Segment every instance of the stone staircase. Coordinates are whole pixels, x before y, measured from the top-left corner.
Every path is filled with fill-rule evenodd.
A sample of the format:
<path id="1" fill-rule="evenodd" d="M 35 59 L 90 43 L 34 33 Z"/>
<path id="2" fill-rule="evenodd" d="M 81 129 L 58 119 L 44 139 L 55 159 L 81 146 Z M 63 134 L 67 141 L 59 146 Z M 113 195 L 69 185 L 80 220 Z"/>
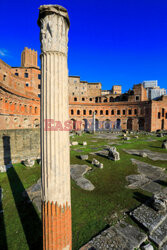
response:
<path id="1" fill-rule="evenodd" d="M 151 202 L 147 202 L 146 204 L 143 204 L 137 208 L 132 212 L 130 214 L 132 217 L 138 224 L 143 226 L 148 232 L 148 238 L 157 245 L 158 248 L 162 250 L 167 250 L 167 211 L 163 212 L 158 212 L 154 210 L 151 206 Z"/>

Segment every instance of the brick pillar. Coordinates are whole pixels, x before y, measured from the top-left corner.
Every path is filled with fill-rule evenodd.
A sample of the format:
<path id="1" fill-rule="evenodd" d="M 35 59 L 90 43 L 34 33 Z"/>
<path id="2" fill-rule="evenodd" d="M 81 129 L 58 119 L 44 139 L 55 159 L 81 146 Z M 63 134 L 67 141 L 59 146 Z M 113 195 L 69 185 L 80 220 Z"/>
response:
<path id="1" fill-rule="evenodd" d="M 52 250 L 71 249 L 71 210 L 70 187 L 70 168 L 69 145 L 69 131 L 61 131 L 64 126 L 65 122 L 69 120 L 68 101 L 68 72 L 67 63 L 69 20 L 67 10 L 60 6 L 56 5 L 44 5 L 40 7 L 38 23 L 40 27 L 41 43 L 41 71 L 42 75 L 41 80 L 41 148 L 42 170 L 42 184 L 43 238 L 43 249 Z M 55 127 L 56 123 L 59 125 Z"/>

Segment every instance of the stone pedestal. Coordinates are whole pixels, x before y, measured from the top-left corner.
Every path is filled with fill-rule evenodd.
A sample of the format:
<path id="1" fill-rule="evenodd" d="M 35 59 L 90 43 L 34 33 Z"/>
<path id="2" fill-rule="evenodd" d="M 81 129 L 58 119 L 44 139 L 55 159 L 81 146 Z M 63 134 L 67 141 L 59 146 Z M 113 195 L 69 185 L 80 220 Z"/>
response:
<path id="1" fill-rule="evenodd" d="M 43 233 L 43 249 L 49 250 L 54 249 L 58 250 L 65 249 L 71 249 L 71 210 L 70 187 L 70 168 L 69 145 L 69 131 L 70 127 L 68 109 L 68 72 L 67 63 L 69 20 L 67 10 L 61 6 L 55 5 L 44 5 L 39 8 L 40 9 L 38 24 L 40 26 L 41 44 L 41 126 L 41 148 L 42 170 L 42 189 Z"/>

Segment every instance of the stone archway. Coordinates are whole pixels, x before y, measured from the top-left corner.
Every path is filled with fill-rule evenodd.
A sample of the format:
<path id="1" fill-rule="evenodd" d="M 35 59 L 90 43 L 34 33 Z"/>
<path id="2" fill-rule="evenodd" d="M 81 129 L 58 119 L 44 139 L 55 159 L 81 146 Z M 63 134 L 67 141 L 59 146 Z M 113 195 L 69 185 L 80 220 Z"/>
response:
<path id="1" fill-rule="evenodd" d="M 127 128 L 128 130 L 132 130 L 132 118 L 128 118 L 127 123 Z"/>
<path id="2" fill-rule="evenodd" d="M 104 126 L 105 131 L 106 130 L 110 130 L 111 128 L 111 123 L 109 119 L 107 119 L 106 121 L 105 119 Z"/>
<path id="3" fill-rule="evenodd" d="M 81 130 L 86 131 L 88 130 L 88 120 L 87 119 L 83 119 L 82 122 Z"/>
<path id="4" fill-rule="evenodd" d="M 121 129 L 121 119 L 118 118 L 116 121 L 116 129 Z"/>
<path id="5" fill-rule="evenodd" d="M 95 119 L 95 129 L 96 131 L 99 130 L 99 120 L 97 119 Z"/>

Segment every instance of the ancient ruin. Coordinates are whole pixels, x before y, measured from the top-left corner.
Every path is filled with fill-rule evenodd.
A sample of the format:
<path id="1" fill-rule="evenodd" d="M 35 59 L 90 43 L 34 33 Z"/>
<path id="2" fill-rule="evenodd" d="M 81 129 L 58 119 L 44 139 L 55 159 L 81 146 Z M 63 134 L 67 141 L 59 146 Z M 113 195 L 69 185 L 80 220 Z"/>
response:
<path id="1" fill-rule="evenodd" d="M 59 121 L 63 124 L 69 120 L 68 109 L 68 72 L 67 63 L 68 41 L 69 19 L 66 9 L 57 5 L 44 5 L 40 7 L 38 23 L 41 31 L 41 70 L 42 74 L 41 83 L 41 148 L 42 170 L 42 202 L 43 224 L 43 249 L 71 249 L 71 207 L 70 184 L 70 168 L 69 145 L 69 131 L 52 131 L 46 127 L 46 122 Z"/>
<path id="2" fill-rule="evenodd" d="M 89 83 L 86 81 L 81 81 L 79 76 L 68 76 L 68 88 L 69 114 L 71 122 L 70 130 L 89 130 L 93 131 L 106 130 L 110 131 L 124 129 L 122 130 L 149 131 L 163 130 L 167 129 L 167 97 L 165 93 L 155 99 L 149 99 L 147 94 L 150 88 L 143 83 L 138 84 L 133 86 L 133 90 L 130 90 L 126 93 L 122 93 L 122 87 L 117 85 L 113 86 L 111 91 L 102 90 L 102 86 L 101 83 Z M 40 126 L 40 93 L 41 85 L 40 81 L 41 77 L 41 71 L 37 65 L 37 52 L 27 48 L 25 48 L 22 53 L 21 67 L 12 67 L 8 65 L 0 59 L 0 92 L 1 96 L 0 101 L 0 111 L 1 125 L 0 130 L 7 129 L 15 129 L 36 128 Z M 159 87 L 155 85 L 154 90 L 159 90 Z"/>

